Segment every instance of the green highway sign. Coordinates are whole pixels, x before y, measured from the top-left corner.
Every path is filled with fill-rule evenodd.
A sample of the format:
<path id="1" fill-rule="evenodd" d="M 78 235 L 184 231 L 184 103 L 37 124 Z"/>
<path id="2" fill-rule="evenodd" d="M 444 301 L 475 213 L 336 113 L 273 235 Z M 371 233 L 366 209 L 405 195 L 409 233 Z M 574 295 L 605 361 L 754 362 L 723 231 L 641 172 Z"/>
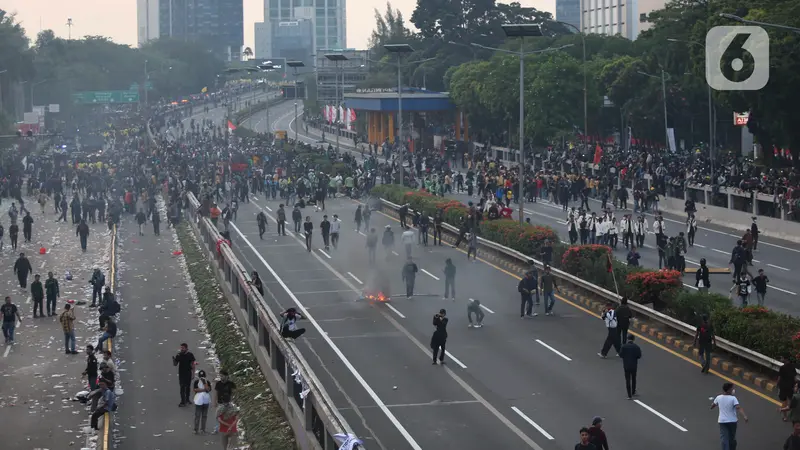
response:
<path id="1" fill-rule="evenodd" d="M 135 90 L 130 90 L 128 91 L 86 91 L 73 93 L 73 102 L 77 104 L 102 104 L 125 103 L 139 103 L 139 93 Z"/>

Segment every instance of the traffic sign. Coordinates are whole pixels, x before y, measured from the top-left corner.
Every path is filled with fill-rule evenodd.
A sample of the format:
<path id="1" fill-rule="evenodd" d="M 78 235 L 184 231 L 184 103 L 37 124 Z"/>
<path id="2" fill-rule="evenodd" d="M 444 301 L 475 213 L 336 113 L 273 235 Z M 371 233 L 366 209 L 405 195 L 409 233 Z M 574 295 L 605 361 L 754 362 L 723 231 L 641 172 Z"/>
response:
<path id="1" fill-rule="evenodd" d="M 125 103 L 139 103 L 139 95 L 138 91 L 130 90 L 128 91 L 86 91 L 73 93 L 73 102 L 77 104 L 102 104 Z"/>

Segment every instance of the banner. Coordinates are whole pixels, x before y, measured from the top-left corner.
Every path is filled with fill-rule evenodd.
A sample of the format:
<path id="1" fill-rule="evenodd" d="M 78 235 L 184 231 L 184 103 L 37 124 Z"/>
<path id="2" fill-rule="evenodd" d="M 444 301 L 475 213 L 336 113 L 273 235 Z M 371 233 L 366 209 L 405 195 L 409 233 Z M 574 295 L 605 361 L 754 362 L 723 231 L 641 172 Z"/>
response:
<path id="1" fill-rule="evenodd" d="M 231 122 L 233 121 L 228 120 L 228 129 L 231 131 L 233 131 L 237 129 L 237 127 Z"/>

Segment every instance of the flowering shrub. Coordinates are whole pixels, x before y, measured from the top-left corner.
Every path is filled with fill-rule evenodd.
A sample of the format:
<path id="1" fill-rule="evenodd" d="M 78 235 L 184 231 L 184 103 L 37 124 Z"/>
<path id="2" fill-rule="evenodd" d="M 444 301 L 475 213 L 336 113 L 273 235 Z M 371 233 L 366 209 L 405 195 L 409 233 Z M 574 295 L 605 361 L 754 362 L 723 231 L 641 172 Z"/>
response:
<path id="1" fill-rule="evenodd" d="M 645 304 L 649 303 L 658 304 L 667 304 L 682 287 L 682 275 L 679 271 L 669 270 L 661 270 L 659 271 L 646 271 L 629 274 L 626 279 L 626 291 L 634 302 Z"/>
<path id="2" fill-rule="evenodd" d="M 601 262 L 607 262 L 611 253 L 611 249 L 605 245 L 591 245 L 570 246 L 563 254 L 560 269 L 577 276 L 581 276 L 581 267 L 586 265 L 587 261 L 594 263 Z"/>

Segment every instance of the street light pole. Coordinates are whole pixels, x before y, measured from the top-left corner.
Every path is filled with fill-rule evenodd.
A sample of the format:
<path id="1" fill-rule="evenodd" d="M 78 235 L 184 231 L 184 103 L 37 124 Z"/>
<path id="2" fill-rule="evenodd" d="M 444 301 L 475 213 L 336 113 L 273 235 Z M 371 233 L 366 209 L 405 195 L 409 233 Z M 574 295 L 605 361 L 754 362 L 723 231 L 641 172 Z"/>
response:
<path id="1" fill-rule="evenodd" d="M 800 33 L 800 28 L 784 25 L 764 22 L 749 20 L 736 15 L 725 13 L 720 13 L 719 16 L 723 18 L 739 22 L 748 25 L 754 25 L 763 27 L 767 27 L 779 29 L 796 33 Z"/>
<path id="2" fill-rule="evenodd" d="M 338 153 L 340 149 L 339 138 L 341 130 L 338 123 L 339 119 L 340 104 L 339 99 L 339 81 L 340 63 L 341 63 L 350 59 L 346 55 L 339 53 L 332 54 L 327 54 L 323 55 L 330 61 L 333 61 L 335 65 L 335 99 L 334 104 L 336 117 L 337 119 L 334 123 L 336 130 L 336 149 Z"/>
<path id="3" fill-rule="evenodd" d="M 668 122 L 667 115 L 666 93 L 665 82 L 665 72 L 662 68 L 661 72 L 661 76 L 662 92 L 663 99 L 664 121 L 666 142 L 667 148 L 671 150 L 669 136 Z"/>
<path id="4" fill-rule="evenodd" d="M 298 130 L 299 124 L 297 120 L 298 118 L 298 68 L 305 66 L 304 62 L 300 61 L 287 61 L 286 65 L 293 68 L 295 82 L 294 91 L 294 117 L 295 135 L 294 150 L 297 151 L 298 139 Z"/>

